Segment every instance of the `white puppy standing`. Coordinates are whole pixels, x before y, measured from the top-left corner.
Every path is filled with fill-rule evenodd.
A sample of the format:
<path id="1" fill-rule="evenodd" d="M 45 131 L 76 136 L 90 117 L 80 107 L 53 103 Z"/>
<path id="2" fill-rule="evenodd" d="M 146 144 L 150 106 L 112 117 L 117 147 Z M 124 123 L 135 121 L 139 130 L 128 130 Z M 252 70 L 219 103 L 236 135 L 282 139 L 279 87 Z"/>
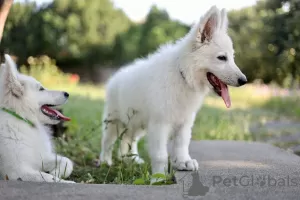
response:
<path id="1" fill-rule="evenodd" d="M 68 177 L 71 173 L 73 169 L 73 163 L 67 158 L 56 154 L 51 143 L 50 130 L 43 124 L 56 124 L 63 120 L 70 120 L 53 108 L 63 104 L 68 100 L 68 93 L 61 91 L 52 91 L 44 89 L 38 81 L 31 77 L 18 73 L 16 65 L 9 55 L 5 55 L 6 63 L 1 65 L 0 94 L 0 174 L 3 179 L 7 177 L 10 181 L 20 179 L 24 181 L 29 181 L 40 182 L 44 181 L 49 182 L 56 182 L 75 183 L 71 181 L 62 180 L 61 177 Z"/>
<path id="2" fill-rule="evenodd" d="M 103 118 L 104 122 L 103 126 L 102 147 L 100 155 L 100 163 L 105 162 L 112 165 L 112 147 L 118 136 L 116 125 L 124 126 L 128 129 L 122 137 L 119 156 L 123 156 L 129 153 L 136 154 L 135 159 L 139 164 L 144 161 L 138 156 L 137 141 L 147 133 L 148 150 L 151 159 L 152 173 L 164 173 L 167 168 L 168 156 L 167 145 L 169 137 L 173 137 L 173 145 L 171 159 L 173 166 L 179 170 L 198 170 L 198 162 L 191 158 L 189 152 L 189 147 L 191 136 L 191 131 L 196 115 L 202 104 L 205 97 L 211 89 L 218 95 L 222 97 L 227 107 L 231 105 L 227 84 L 236 87 L 243 85 L 247 82 L 246 77 L 235 64 L 233 44 L 227 33 L 228 23 L 227 14 L 224 9 L 220 11 L 214 6 L 191 29 L 187 35 L 176 43 L 162 46 L 158 51 L 144 59 L 140 59 L 131 64 L 120 69 L 108 82 L 105 108 Z"/>

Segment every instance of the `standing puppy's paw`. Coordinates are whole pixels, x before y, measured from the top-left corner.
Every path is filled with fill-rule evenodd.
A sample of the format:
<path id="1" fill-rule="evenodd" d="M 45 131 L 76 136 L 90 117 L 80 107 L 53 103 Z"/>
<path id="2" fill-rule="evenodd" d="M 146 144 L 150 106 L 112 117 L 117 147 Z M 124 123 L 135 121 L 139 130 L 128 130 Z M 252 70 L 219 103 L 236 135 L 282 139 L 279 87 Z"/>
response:
<path id="1" fill-rule="evenodd" d="M 138 164 L 144 164 L 145 162 L 141 157 L 137 156 L 135 157 L 134 158 L 134 162 Z"/>
<path id="2" fill-rule="evenodd" d="M 107 164 L 108 166 L 112 166 L 113 164 L 113 162 L 111 156 L 108 155 L 104 153 L 101 153 L 98 161 L 96 165 L 99 167 L 99 166 L 103 164 Z"/>
<path id="3" fill-rule="evenodd" d="M 164 182 L 166 180 L 162 178 L 151 178 L 150 183 L 150 185 L 157 185 L 155 184 L 159 185 L 159 184 Z"/>
<path id="4" fill-rule="evenodd" d="M 62 183 L 71 184 L 75 184 L 77 183 L 73 181 L 61 180 L 58 182 Z"/>
<path id="5" fill-rule="evenodd" d="M 128 163 L 134 162 L 136 164 L 140 164 L 138 165 L 143 164 L 146 162 L 140 157 L 138 156 L 133 156 L 129 157 L 121 158 L 122 160 Z"/>
<path id="6" fill-rule="evenodd" d="M 173 162 L 173 167 L 177 169 L 177 170 L 188 171 L 194 171 L 198 170 L 199 166 L 197 160 L 193 159 L 189 159 L 191 160 L 183 161 L 177 160 Z"/>

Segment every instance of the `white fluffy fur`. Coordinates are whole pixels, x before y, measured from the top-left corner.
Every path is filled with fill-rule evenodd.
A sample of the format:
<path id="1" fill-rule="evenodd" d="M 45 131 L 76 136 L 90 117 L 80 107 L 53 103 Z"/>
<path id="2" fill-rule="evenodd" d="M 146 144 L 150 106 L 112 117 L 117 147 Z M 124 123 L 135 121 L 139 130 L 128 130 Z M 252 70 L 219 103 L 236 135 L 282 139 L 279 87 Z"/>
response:
<path id="1" fill-rule="evenodd" d="M 0 174 L 3 179 L 7 177 L 10 180 L 16 180 L 20 178 L 24 181 L 29 181 L 40 182 L 44 181 L 49 182 L 56 182 L 75 183 L 71 181 L 62 180 L 61 177 L 68 177 L 71 173 L 73 169 L 73 165 L 72 161 L 65 157 L 56 154 L 51 141 L 51 133 L 44 124 L 55 124 L 60 121 L 52 120 L 43 114 L 40 109 L 42 105 L 46 104 L 59 105 L 63 104 L 68 100 L 63 91 L 54 91 L 46 90 L 40 91 L 41 84 L 33 78 L 22 74 L 18 73 L 16 65 L 9 55 L 5 55 L 6 63 L 1 65 L 0 94 L 0 104 L 1 108 L 6 108 L 14 111 L 21 116 L 32 121 L 37 127 L 32 127 L 23 121 L 0 109 Z"/>
<path id="2" fill-rule="evenodd" d="M 130 152 L 139 164 L 144 161 L 138 156 L 137 144 L 138 140 L 147 133 L 148 150 L 151 159 L 152 173 L 165 173 L 168 157 L 167 147 L 168 139 L 172 136 L 173 144 L 171 155 L 172 166 L 180 170 L 198 170 L 198 162 L 189 156 L 189 145 L 191 137 L 191 131 L 196 115 L 202 104 L 205 97 L 212 87 L 206 77 L 206 72 L 212 72 L 227 85 L 240 86 L 238 82 L 239 77 L 246 80 L 245 76 L 236 65 L 234 61 L 234 52 L 232 42 L 227 33 L 228 20 L 224 9 L 219 11 L 214 5 L 191 29 L 187 35 L 175 43 L 162 46 L 159 50 L 146 58 L 137 60 L 133 63 L 120 69 L 109 81 L 106 88 L 106 103 L 103 118 L 105 122 L 103 125 L 102 148 L 100 155 L 100 163 L 105 162 L 112 165 L 112 147 L 122 129 L 117 131 L 116 125 L 125 126 L 129 129 L 123 134 L 120 149 L 120 156 L 124 156 Z M 216 58 L 221 55 L 228 57 L 226 62 Z"/>

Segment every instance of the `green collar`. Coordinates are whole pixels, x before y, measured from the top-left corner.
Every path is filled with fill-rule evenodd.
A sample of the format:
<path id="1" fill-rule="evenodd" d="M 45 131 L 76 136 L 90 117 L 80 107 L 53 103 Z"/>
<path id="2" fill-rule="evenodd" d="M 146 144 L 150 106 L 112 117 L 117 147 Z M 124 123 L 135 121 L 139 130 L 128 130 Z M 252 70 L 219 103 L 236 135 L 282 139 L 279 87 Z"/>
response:
<path id="1" fill-rule="evenodd" d="M 35 127 L 34 123 L 29 120 L 22 117 L 15 112 L 6 108 L 2 108 L 2 110 L 8 113 L 21 120 L 27 123 L 32 127 Z"/>

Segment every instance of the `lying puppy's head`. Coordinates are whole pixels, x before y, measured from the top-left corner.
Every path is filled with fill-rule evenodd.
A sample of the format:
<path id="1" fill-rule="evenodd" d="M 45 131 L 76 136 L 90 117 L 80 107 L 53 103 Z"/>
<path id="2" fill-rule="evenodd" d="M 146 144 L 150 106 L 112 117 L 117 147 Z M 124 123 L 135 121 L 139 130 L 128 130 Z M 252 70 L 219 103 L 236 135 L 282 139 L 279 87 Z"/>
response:
<path id="1" fill-rule="evenodd" d="M 2 108 L 10 109 L 12 110 L 22 117 L 34 121 L 38 121 L 44 124 L 56 124 L 62 121 L 66 121 L 71 120 L 67 117 L 66 117 L 56 110 L 54 108 L 55 106 L 59 106 L 63 104 L 68 100 L 69 94 L 63 91 L 58 91 L 48 90 L 43 87 L 37 80 L 32 77 L 19 73 L 15 63 L 9 55 L 5 55 L 5 63 L 1 65 L 0 93 L 0 104 Z"/>
<path id="2" fill-rule="evenodd" d="M 198 23 L 194 25 L 187 36 L 188 45 L 188 55 L 186 58 L 185 69 L 183 69 L 187 76 L 190 85 L 191 85 L 196 89 L 202 89 L 203 86 L 207 86 L 213 90 L 218 95 L 222 97 L 227 107 L 230 107 L 230 99 L 227 85 L 238 87 L 244 85 L 247 81 L 247 79 L 236 64 L 234 58 L 234 50 L 232 41 L 227 31 L 228 27 L 228 21 L 225 9 L 220 10 L 213 6 L 202 16 Z"/>

